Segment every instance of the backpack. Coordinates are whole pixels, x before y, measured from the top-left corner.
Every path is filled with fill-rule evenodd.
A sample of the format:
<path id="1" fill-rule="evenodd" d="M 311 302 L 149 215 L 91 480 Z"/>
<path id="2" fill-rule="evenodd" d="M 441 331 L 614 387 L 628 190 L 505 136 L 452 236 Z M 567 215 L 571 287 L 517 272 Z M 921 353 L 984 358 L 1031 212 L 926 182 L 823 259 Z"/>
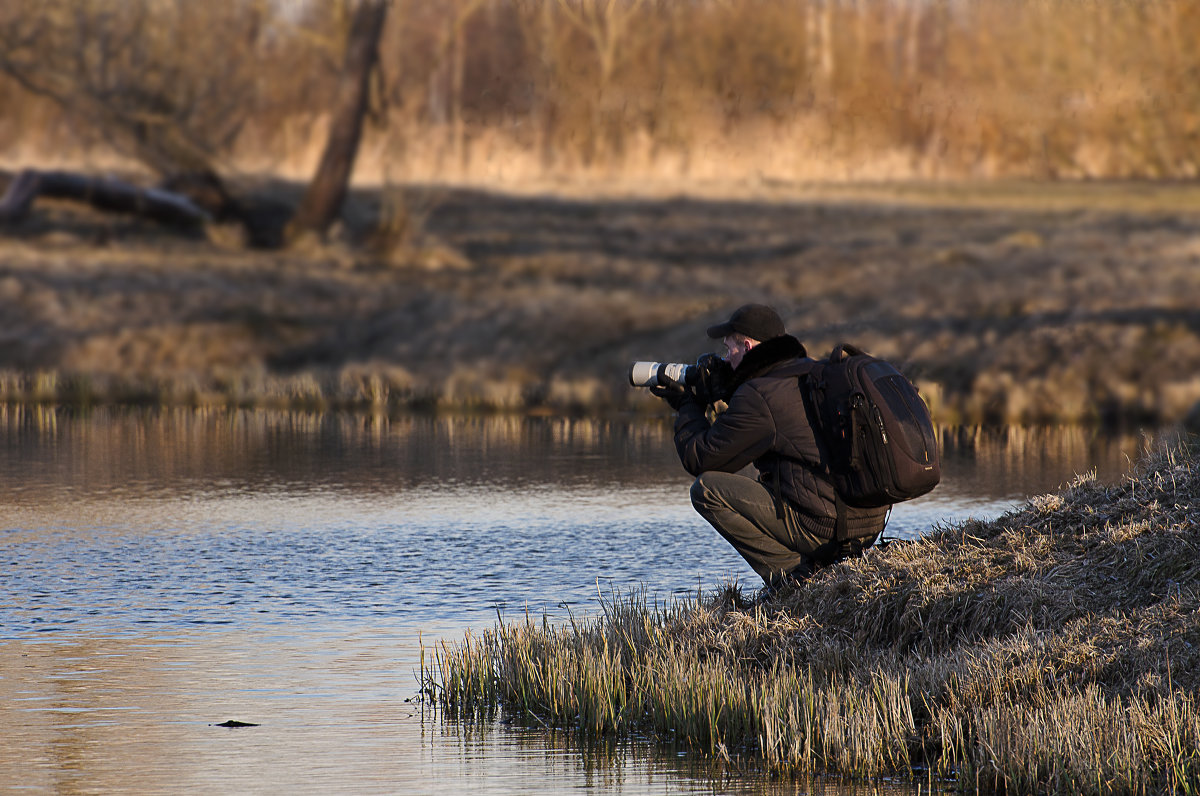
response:
<path id="1" fill-rule="evenodd" d="M 838 496 L 838 538 L 845 536 L 845 518 L 842 504 L 862 508 L 882 507 L 919 497 L 931 491 L 940 481 L 940 462 L 936 435 L 927 407 L 913 384 L 890 363 L 872 356 L 851 345 L 842 344 L 800 379 L 807 414 L 828 465 L 828 472 Z"/>

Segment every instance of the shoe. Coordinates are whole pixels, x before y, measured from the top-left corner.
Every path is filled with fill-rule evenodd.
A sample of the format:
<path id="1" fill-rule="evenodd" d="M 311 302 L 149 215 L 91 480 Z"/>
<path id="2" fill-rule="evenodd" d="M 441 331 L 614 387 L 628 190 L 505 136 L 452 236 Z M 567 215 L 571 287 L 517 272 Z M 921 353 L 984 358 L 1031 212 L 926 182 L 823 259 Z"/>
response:
<path id="1" fill-rule="evenodd" d="M 800 588 L 803 583 L 812 576 L 815 570 L 811 563 L 806 561 L 783 575 L 765 584 L 763 588 L 758 592 L 751 606 L 760 605 L 772 600 L 781 595 Z"/>
<path id="2" fill-rule="evenodd" d="M 765 584 L 755 595 L 748 607 L 758 607 L 772 600 L 784 590 L 782 577 L 781 579 Z"/>
<path id="3" fill-rule="evenodd" d="M 798 587 L 814 575 L 817 569 L 811 560 L 806 560 L 786 574 L 786 578 L 792 581 L 794 585 L 793 588 Z"/>

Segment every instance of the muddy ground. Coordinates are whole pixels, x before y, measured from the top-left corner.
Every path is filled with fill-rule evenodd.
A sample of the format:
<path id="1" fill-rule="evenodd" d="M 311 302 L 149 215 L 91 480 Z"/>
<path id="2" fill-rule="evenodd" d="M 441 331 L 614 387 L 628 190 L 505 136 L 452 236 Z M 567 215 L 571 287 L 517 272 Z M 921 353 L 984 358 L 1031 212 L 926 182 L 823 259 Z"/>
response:
<path id="1" fill-rule="evenodd" d="M 182 237 L 135 219 L 104 215 L 42 200 L 28 219 L 0 230 L 0 389 L 9 400 L 129 401 L 179 403 L 363 404 L 384 407 L 488 408 L 525 411 L 655 411 L 658 403 L 627 386 L 626 368 L 633 359 L 690 361 L 711 347 L 702 330 L 745 301 L 771 302 L 815 355 L 844 340 L 894 359 L 918 384 L 941 422 L 1161 422 L 1182 419 L 1200 403 L 1200 188 L 1181 184 L 991 185 L 795 187 L 752 198 L 587 198 L 412 187 L 402 192 L 357 191 L 332 242 L 291 251 L 251 249 L 238 229 L 214 227 L 203 236 Z M 285 203 L 299 197 L 296 187 L 273 185 L 272 196 Z"/>

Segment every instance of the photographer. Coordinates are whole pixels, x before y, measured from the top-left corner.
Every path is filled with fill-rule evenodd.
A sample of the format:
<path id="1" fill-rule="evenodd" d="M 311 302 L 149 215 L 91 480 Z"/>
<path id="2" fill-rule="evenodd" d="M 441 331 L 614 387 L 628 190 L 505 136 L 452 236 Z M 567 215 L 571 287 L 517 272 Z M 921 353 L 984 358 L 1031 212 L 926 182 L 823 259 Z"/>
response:
<path id="1" fill-rule="evenodd" d="M 804 580 L 816 569 L 867 549 L 884 527 L 888 509 L 846 509 L 846 539 L 837 541 L 835 490 L 825 473 L 822 455 L 806 412 L 799 381 L 814 365 L 800 341 L 786 333 L 781 318 L 771 307 L 750 303 L 737 309 L 727 322 L 708 328 L 708 338 L 723 340 L 732 374 L 723 380 L 708 373 L 695 384 L 658 387 L 651 390 L 677 410 L 675 444 L 685 470 L 697 477 L 690 492 L 693 506 L 730 543 L 764 581 L 763 599 Z M 710 423 L 706 413 L 707 404 L 726 399 L 728 407 Z M 714 396 L 706 385 L 727 380 L 730 384 Z M 757 479 L 736 474 L 751 463 L 758 471 Z"/>

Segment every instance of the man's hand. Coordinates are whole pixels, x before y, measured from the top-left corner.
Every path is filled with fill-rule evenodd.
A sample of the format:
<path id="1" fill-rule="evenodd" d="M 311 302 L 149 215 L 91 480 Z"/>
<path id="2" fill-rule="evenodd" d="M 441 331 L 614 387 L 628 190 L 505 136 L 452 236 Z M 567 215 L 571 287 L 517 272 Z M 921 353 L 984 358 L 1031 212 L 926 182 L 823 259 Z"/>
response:
<path id="1" fill-rule="evenodd" d="M 729 363 L 711 352 L 698 358 L 696 366 L 686 369 L 686 384 L 696 396 L 699 403 L 705 405 L 728 400 L 732 392 L 733 378 L 733 369 Z"/>
<path id="2" fill-rule="evenodd" d="M 672 384 L 652 387 L 650 389 L 650 393 L 665 400 L 672 409 L 678 411 L 683 404 L 693 395 L 683 386 L 675 383 Z"/>

